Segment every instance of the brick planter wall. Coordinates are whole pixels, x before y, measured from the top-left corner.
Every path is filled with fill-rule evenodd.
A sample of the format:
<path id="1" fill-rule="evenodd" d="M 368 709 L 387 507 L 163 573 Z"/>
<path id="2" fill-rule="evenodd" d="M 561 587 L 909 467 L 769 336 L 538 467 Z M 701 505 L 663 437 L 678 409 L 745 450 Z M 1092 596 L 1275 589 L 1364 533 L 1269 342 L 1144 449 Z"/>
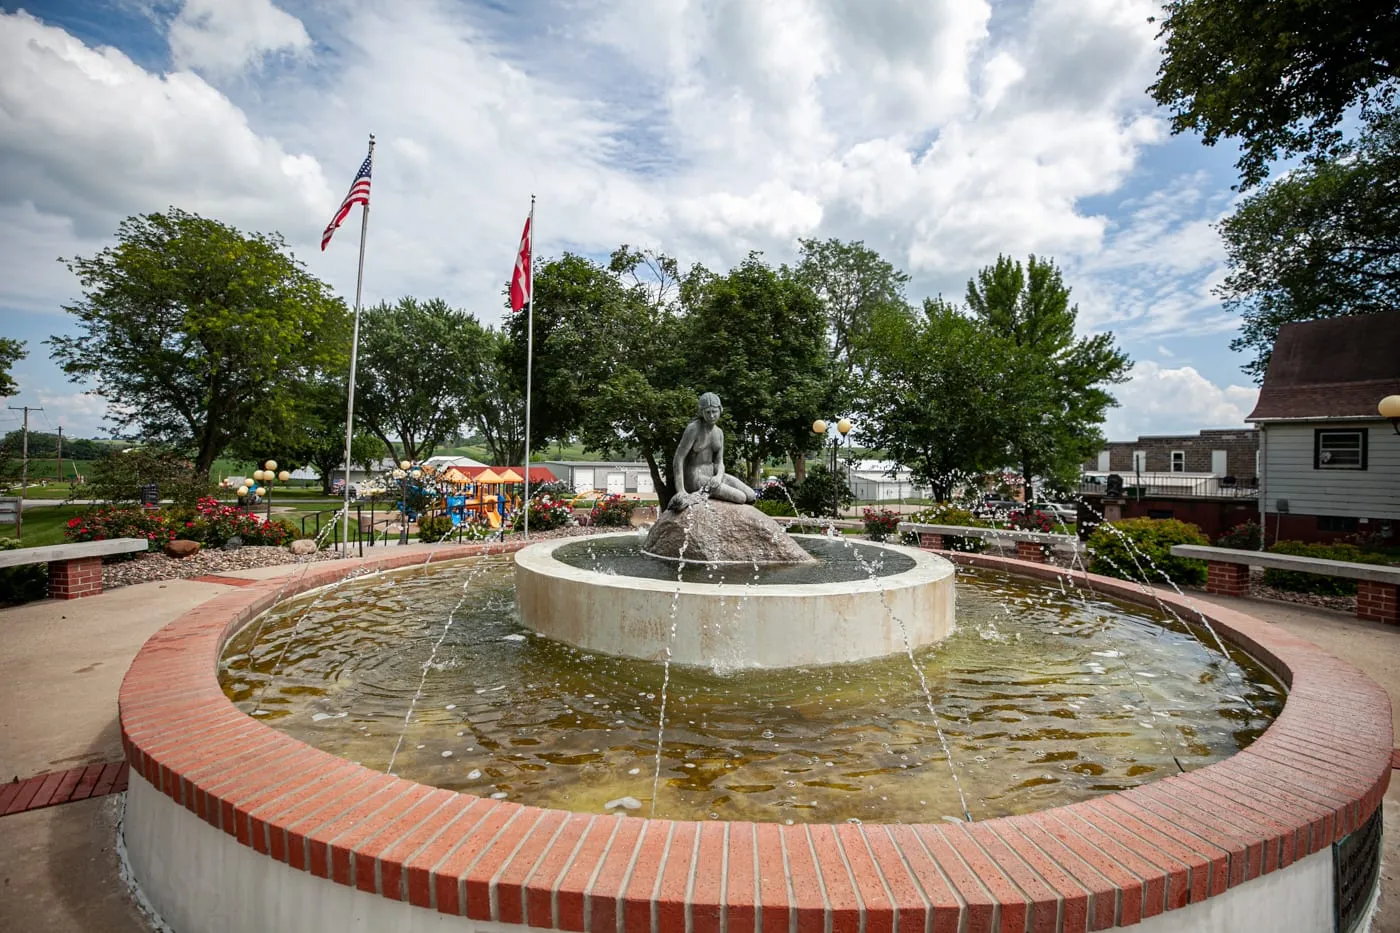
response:
<path id="1" fill-rule="evenodd" d="M 1359 580 L 1358 585 L 1356 614 L 1358 618 L 1390 624 L 1400 624 L 1400 587 L 1395 584 L 1364 580 Z"/>
<path id="2" fill-rule="evenodd" d="M 1236 597 L 1244 597 L 1249 595 L 1249 566 L 1245 564 L 1237 564 L 1211 561 L 1207 565 L 1207 577 L 1206 588 L 1207 592 Z"/>
<path id="3" fill-rule="evenodd" d="M 1045 558 L 1043 545 L 1035 542 L 1025 541 L 1016 541 L 1016 555 L 1018 560 L 1033 562 L 1044 562 Z"/>
<path id="4" fill-rule="evenodd" d="M 215 669 L 223 642 L 248 620 L 283 597 L 343 579 L 345 567 L 311 569 L 291 584 L 268 580 L 221 596 L 184 615 L 147 641 L 125 678 L 119 699 L 122 736 L 133 775 L 242 845 L 295 870 L 384 898 L 473 919 L 576 931 L 854 931 L 925 930 L 973 933 L 1057 933 L 1126 925 L 1206 900 L 1323 851 L 1374 814 L 1389 782 L 1392 738 L 1388 695 L 1359 671 L 1299 639 L 1238 611 L 1210 608 L 1215 628 L 1271 668 L 1292 690 L 1281 715 L 1252 746 L 1225 761 L 1119 793 L 1031 814 L 956 825 L 794 825 L 650 820 L 547 810 L 436 789 L 376 772 L 305 745 L 243 714 L 220 692 Z M 1118 599 L 1144 600 L 1134 584 L 1025 561 L 959 553 L 959 562 L 1046 578 L 1066 578 Z M 423 562 L 421 555 L 393 554 L 361 562 L 382 569 Z M 487 546 L 441 547 L 440 560 L 487 552 Z M 1191 600 L 1163 593 L 1160 600 L 1192 618 Z"/>
<path id="5" fill-rule="evenodd" d="M 102 557 L 96 556 L 57 561 L 53 561 L 48 564 L 48 596 L 52 599 L 73 599 L 102 593 Z"/>

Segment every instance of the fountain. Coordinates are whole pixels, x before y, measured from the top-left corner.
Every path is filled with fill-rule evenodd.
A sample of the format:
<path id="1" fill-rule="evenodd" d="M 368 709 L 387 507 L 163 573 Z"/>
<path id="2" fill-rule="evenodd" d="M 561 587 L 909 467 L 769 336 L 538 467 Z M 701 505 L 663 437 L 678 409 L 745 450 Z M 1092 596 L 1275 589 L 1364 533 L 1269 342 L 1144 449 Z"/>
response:
<path id="1" fill-rule="evenodd" d="M 1138 924 L 1141 930 L 1351 930 L 1367 916 L 1378 864 L 1379 804 L 1389 778 L 1390 725 L 1387 695 L 1348 666 L 1254 618 L 1108 578 L 984 555 L 953 555 L 818 536 L 787 536 L 744 502 L 753 493 L 725 478 L 717 401 L 705 399 L 672 464 L 680 495 L 645 540 L 633 533 L 509 546 L 441 546 L 429 567 L 393 574 L 410 556 L 377 557 L 353 584 L 342 569 L 316 567 L 292 584 L 257 583 L 198 608 L 154 637 L 138 657 L 121 690 L 121 720 L 132 774 L 124 832 L 133 872 L 151 902 L 182 933 L 243 930 L 865 930 L 1072 931 Z M 752 527 L 750 545 L 733 552 L 735 526 Z"/>

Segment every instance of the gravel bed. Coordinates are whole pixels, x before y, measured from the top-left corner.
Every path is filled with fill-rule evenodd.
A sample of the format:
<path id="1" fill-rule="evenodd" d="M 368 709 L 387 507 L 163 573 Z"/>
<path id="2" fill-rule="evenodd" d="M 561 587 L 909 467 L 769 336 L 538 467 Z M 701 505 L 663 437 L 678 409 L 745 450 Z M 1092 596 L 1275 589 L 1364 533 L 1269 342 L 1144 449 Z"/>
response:
<path id="1" fill-rule="evenodd" d="M 203 549 L 191 556 L 180 559 L 171 558 L 160 552 L 147 552 L 129 560 L 103 564 L 103 588 L 108 589 L 152 581 L 192 578 L 211 574 L 216 575 L 257 568 L 314 561 L 337 559 L 340 555 L 332 550 L 323 550 L 311 555 L 301 556 L 292 554 L 287 548 L 274 546 L 246 546 L 233 550 Z M 531 541 L 619 530 L 612 528 L 596 529 L 576 526 L 541 532 L 532 532 Z M 366 557 L 379 552 L 380 548 L 366 548 Z"/>

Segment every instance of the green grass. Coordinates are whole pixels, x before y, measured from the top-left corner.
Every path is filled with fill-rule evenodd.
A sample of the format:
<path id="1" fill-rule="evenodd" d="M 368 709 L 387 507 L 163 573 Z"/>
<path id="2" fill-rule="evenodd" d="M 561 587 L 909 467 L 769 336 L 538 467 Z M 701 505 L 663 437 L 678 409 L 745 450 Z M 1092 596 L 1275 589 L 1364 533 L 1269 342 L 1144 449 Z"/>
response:
<path id="1" fill-rule="evenodd" d="M 65 505 L 29 507 L 24 510 L 21 542 L 24 547 L 33 547 L 65 543 L 63 533 L 66 522 L 71 518 L 83 512 L 88 506 Z M 12 525 L 0 526 L 0 537 L 15 539 L 17 529 Z"/>

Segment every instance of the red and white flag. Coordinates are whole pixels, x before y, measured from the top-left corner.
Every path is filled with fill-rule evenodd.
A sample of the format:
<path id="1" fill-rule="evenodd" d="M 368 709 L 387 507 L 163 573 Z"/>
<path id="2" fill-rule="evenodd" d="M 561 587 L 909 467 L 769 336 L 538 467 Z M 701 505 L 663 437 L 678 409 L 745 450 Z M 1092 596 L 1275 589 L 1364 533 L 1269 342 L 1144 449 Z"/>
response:
<path id="1" fill-rule="evenodd" d="M 518 312 L 529 304 L 532 294 L 532 251 L 531 234 L 532 210 L 531 215 L 527 217 L 521 240 L 518 255 L 511 280 L 509 293 L 512 312 Z"/>

